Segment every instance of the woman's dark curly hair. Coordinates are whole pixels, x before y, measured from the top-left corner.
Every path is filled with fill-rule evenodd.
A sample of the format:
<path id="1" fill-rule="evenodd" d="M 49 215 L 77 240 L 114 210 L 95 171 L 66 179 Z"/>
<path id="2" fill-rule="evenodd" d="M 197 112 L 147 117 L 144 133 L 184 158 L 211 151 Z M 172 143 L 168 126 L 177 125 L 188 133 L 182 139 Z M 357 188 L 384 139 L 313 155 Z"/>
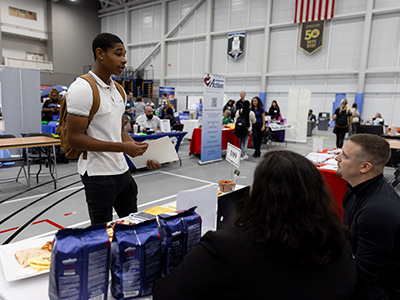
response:
<path id="1" fill-rule="evenodd" d="M 249 196 L 245 200 L 235 223 L 237 228 L 251 233 L 257 245 L 267 247 L 274 251 L 286 261 L 295 263 L 318 264 L 325 264 L 341 253 L 348 237 L 347 228 L 340 220 L 337 213 L 339 211 L 336 201 L 331 197 L 326 188 L 322 177 L 316 167 L 306 158 L 296 153 L 289 151 L 273 151 L 266 153 L 254 172 L 254 179 Z"/>

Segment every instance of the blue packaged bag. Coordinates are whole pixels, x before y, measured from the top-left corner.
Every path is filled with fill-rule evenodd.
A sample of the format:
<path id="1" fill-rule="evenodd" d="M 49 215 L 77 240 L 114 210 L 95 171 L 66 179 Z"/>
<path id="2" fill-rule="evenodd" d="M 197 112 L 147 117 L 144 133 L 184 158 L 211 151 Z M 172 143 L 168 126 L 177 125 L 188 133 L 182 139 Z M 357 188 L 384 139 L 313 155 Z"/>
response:
<path id="1" fill-rule="evenodd" d="M 83 229 L 81 232 L 81 241 L 83 245 L 83 258 L 84 256 L 83 268 L 85 276 L 83 276 L 83 282 L 82 299 L 107 299 L 109 272 L 110 245 L 109 237 L 107 233 L 104 224 Z"/>
<path id="2" fill-rule="evenodd" d="M 160 277 L 161 271 L 161 243 L 160 238 L 155 220 L 151 220 L 135 225 L 131 225 L 115 224 L 114 231 L 115 242 L 112 243 L 111 258 L 111 270 L 112 276 L 111 291 L 113 296 L 117 299 L 131 299 L 150 294 L 153 286 L 153 282 Z"/>
<path id="3" fill-rule="evenodd" d="M 202 221 L 200 216 L 195 212 L 196 206 L 189 209 L 175 213 L 163 214 L 158 216 L 157 220 L 161 237 L 162 249 L 162 275 L 164 276 L 170 272 L 181 262 L 182 262 L 185 255 L 200 241 L 201 235 L 201 227 Z"/>
<path id="4" fill-rule="evenodd" d="M 179 263 L 183 261 L 184 253 L 184 231 L 183 224 L 181 218 L 178 214 L 172 216 L 170 215 L 162 214 L 157 217 L 159 227 L 159 231 L 161 236 L 162 256 L 162 276 L 164 276 L 171 272 Z"/>
<path id="5" fill-rule="evenodd" d="M 74 300 L 107 299 L 108 280 L 109 272 L 109 260 L 110 243 L 104 224 L 93 226 L 84 229 L 69 229 L 59 230 L 56 235 L 53 244 L 49 280 L 49 296 L 50 300 Z"/>
<path id="6" fill-rule="evenodd" d="M 182 213 L 181 216 L 183 224 L 185 245 L 184 246 L 184 255 L 188 254 L 194 246 L 195 246 L 199 243 L 201 236 L 201 232 L 202 220 L 200 215 L 195 212 L 196 207 L 193 207 Z"/>

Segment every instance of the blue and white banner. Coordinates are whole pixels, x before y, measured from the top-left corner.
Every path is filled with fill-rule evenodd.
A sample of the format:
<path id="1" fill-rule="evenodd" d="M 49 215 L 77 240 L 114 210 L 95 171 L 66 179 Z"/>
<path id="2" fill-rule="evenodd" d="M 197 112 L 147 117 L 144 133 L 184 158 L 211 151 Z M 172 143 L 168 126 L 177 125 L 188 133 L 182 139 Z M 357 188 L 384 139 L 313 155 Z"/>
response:
<path id="1" fill-rule="evenodd" d="M 245 45 L 246 31 L 241 31 L 237 32 L 234 32 L 228 33 L 227 38 L 227 55 L 232 59 L 235 61 L 239 59 L 244 54 L 245 50 Z"/>
<path id="2" fill-rule="evenodd" d="M 217 160 L 221 160 L 222 125 L 222 117 L 225 77 L 220 75 L 210 74 L 205 74 L 204 81 L 204 93 L 202 123 L 201 152 L 201 163 L 209 162 Z"/>

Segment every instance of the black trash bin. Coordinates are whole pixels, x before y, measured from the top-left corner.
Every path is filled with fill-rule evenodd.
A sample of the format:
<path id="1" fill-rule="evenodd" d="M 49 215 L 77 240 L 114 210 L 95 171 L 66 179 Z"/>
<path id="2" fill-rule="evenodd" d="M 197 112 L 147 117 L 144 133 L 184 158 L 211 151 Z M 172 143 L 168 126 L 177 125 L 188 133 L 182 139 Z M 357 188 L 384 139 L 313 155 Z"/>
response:
<path id="1" fill-rule="evenodd" d="M 328 112 L 320 112 L 318 116 L 318 130 L 323 130 L 327 131 L 329 126 L 330 118 L 330 113 Z"/>

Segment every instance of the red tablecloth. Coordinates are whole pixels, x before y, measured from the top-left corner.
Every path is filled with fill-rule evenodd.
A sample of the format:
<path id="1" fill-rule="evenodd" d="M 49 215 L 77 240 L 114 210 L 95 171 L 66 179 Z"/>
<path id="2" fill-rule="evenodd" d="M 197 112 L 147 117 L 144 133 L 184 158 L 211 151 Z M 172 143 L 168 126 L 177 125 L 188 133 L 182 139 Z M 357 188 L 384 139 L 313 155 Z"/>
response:
<path id="1" fill-rule="evenodd" d="M 222 136 L 221 149 L 226 151 L 228 142 L 240 148 L 239 141 L 239 139 L 235 136 L 234 131 L 233 129 L 223 129 L 222 132 Z M 201 154 L 201 132 L 202 134 L 201 128 L 195 128 L 193 131 L 192 137 L 189 150 L 191 155 L 192 154 Z M 251 136 L 250 134 L 248 145 L 249 147 L 251 144 Z"/>
<path id="2" fill-rule="evenodd" d="M 320 173 L 322 174 L 327 185 L 329 191 L 333 197 L 334 197 L 338 204 L 339 208 L 339 214 L 341 218 L 343 215 L 342 200 L 348 188 L 347 186 L 348 182 L 343 179 L 338 176 L 337 177 L 336 171 L 331 170 L 319 169 Z"/>

